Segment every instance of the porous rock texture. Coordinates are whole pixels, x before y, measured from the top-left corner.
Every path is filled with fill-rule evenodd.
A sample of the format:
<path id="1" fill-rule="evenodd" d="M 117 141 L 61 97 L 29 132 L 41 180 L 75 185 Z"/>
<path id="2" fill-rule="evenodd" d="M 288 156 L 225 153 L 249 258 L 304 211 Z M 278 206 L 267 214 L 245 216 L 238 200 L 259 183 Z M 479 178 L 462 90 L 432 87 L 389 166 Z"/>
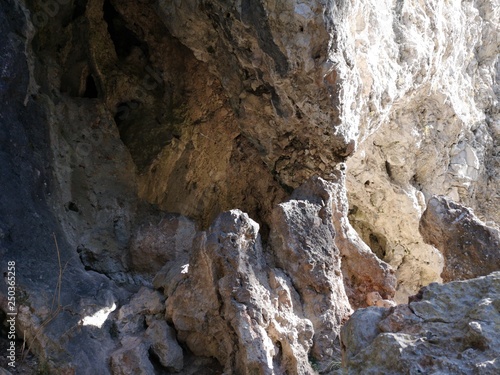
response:
<path id="1" fill-rule="evenodd" d="M 0 252 L 3 272 L 8 261 L 16 261 L 16 334 L 38 358 L 38 371 L 57 374 L 212 373 L 328 373 L 338 362 L 338 331 L 352 309 L 374 304 L 390 305 L 395 292 L 400 303 L 426 283 L 440 280 L 444 256 L 433 246 L 425 243 L 417 228 L 429 196 L 442 193 L 473 209 L 481 219 L 498 223 L 498 4 L 494 1 L 456 2 L 288 1 L 162 0 L 7 0 L 0 2 L 0 173 L 2 178 L 0 208 Z M 0 283 L 0 309 L 8 310 L 6 284 Z"/>
<path id="2" fill-rule="evenodd" d="M 500 195 L 499 160 L 500 119 L 499 110 L 499 55 L 500 9 L 496 0 L 462 2 L 420 1 L 390 2 L 368 1 L 352 2 L 346 16 L 339 20 L 343 34 L 339 38 L 345 43 L 349 64 L 343 76 L 344 105 L 359 128 L 358 147 L 352 158 L 347 160 L 348 169 L 347 190 L 351 207 L 350 222 L 374 252 L 396 269 L 398 284 L 397 301 L 404 302 L 407 296 L 432 281 L 439 281 L 443 266 L 442 255 L 423 240 L 418 230 L 419 220 L 431 195 L 446 195 L 458 203 L 471 207 L 482 220 L 499 222 Z"/>
<path id="3" fill-rule="evenodd" d="M 276 372 L 301 373 L 313 372 L 307 359 L 314 332 L 313 325 L 303 314 L 300 299 L 289 278 L 282 271 L 268 269 L 265 262 L 257 224 L 241 211 L 234 210 L 221 214 L 207 232 L 200 235 L 189 265 L 189 270 L 171 294 L 167 296 L 166 317 L 177 329 L 179 340 L 186 343 L 194 354 L 216 358 L 224 367 L 226 374 L 271 374 Z M 347 310 L 338 319 L 345 317 Z"/>
<path id="4" fill-rule="evenodd" d="M 475 374 L 493 375 L 500 371 L 499 355 L 500 301 L 500 271 L 490 275 L 466 281 L 457 281 L 442 285 L 437 283 L 433 283 L 425 287 L 407 304 L 401 304 L 390 309 L 373 307 L 357 310 L 341 331 L 344 364 L 347 374 L 413 374 L 436 373 L 464 375 Z"/>

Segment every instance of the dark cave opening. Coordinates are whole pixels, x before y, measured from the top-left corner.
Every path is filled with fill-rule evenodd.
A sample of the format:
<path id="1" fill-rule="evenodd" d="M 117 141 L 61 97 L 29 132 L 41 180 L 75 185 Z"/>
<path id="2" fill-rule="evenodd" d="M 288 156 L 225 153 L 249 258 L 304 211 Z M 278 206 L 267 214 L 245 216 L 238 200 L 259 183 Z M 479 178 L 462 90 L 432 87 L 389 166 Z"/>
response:
<path id="1" fill-rule="evenodd" d="M 74 6 L 72 16 L 72 20 L 75 20 L 84 15 L 87 6 L 88 0 L 76 0 Z"/>
<path id="2" fill-rule="evenodd" d="M 88 98 L 98 98 L 99 96 L 99 92 L 97 86 L 93 77 L 90 73 L 86 78 L 85 89 L 85 90 L 83 94 L 83 97 Z"/>
<path id="3" fill-rule="evenodd" d="M 120 60 L 126 59 L 132 52 L 135 46 L 136 47 L 140 48 L 146 57 L 149 57 L 149 53 L 147 45 L 137 37 L 135 33 L 128 28 L 123 17 L 112 4 L 110 0 L 105 0 L 103 6 L 104 19 L 108 26 L 108 31 L 111 39 L 114 45 L 117 56 Z"/>

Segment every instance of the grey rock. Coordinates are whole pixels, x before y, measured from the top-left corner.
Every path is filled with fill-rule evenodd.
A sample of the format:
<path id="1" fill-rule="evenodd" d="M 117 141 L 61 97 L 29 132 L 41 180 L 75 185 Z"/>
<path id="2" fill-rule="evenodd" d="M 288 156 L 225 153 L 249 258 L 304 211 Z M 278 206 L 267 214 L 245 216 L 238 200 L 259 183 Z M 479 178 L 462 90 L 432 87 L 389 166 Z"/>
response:
<path id="1" fill-rule="evenodd" d="M 146 331 L 146 338 L 151 344 L 151 348 L 157 356 L 164 367 L 168 370 L 178 372 L 182 370 L 184 366 L 183 362 L 183 353 L 182 349 L 177 342 L 175 331 L 165 321 L 155 320 L 148 327 Z"/>
<path id="2" fill-rule="evenodd" d="M 128 303 L 119 308 L 114 321 L 117 330 L 122 337 L 133 335 L 137 336 L 144 333 L 146 320 L 147 317 L 157 315 L 164 313 L 165 308 L 164 303 L 165 300 L 162 294 L 156 291 L 143 287 L 135 294 L 132 297 Z"/>
<path id="3" fill-rule="evenodd" d="M 343 363 L 346 373 L 351 374 L 451 373 L 456 374 L 496 374 L 498 370 L 497 358 L 500 354 L 499 330 L 500 324 L 500 272 L 495 272 L 490 275 L 466 281 L 459 281 L 442 284 L 435 283 L 423 288 L 408 305 L 399 305 L 390 309 L 378 308 L 359 309 L 344 326 L 341 333 L 343 348 Z"/>
<path id="4" fill-rule="evenodd" d="M 110 355 L 110 363 L 111 373 L 114 375 L 151 375 L 155 374 L 154 368 L 148 358 L 148 349 L 141 339 L 131 336 L 130 336 L 122 341 L 122 347 Z"/>
<path id="5" fill-rule="evenodd" d="M 340 263 L 340 252 L 335 243 L 335 232 L 333 220 L 331 191 L 328 184 L 323 179 L 314 178 L 293 192 L 291 200 L 277 206 L 274 212 L 270 239 L 276 266 L 282 269 L 290 277 L 302 301 L 305 316 L 312 321 L 315 332 L 314 343 L 312 355 L 318 360 L 322 361 L 333 356 L 335 348 L 338 347 L 338 333 L 343 320 L 350 314 L 351 310 L 344 287 Z"/>
<path id="6" fill-rule="evenodd" d="M 260 227 L 244 213 L 238 210 L 232 210 L 219 216 L 209 230 L 198 236 L 194 251 L 189 262 L 189 269 L 167 297 L 166 306 L 166 316 L 177 331 L 179 341 L 184 342 L 195 355 L 216 358 L 228 374 L 270 374 L 286 372 L 292 374 L 313 373 L 307 358 L 314 332 L 312 323 L 303 316 L 301 301 L 290 280 L 282 271 L 273 269 L 266 264 L 258 232 Z"/>

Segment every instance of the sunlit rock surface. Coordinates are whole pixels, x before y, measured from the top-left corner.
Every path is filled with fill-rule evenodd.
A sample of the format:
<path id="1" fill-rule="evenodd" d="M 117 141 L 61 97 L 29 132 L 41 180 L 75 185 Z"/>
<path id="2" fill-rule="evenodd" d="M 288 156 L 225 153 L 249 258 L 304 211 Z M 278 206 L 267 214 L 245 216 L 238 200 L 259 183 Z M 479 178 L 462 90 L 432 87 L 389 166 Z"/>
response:
<path id="1" fill-rule="evenodd" d="M 435 283 L 423 288 L 418 294 L 410 299 L 410 303 L 391 308 L 372 307 L 358 310 L 344 327 L 341 334 L 344 365 L 348 374 L 378 374 L 433 373 L 437 372 L 453 374 L 497 374 L 500 369 L 498 361 L 499 352 L 500 298 L 500 273 L 496 272 L 487 276 L 466 281 L 451 282 L 443 285 Z"/>

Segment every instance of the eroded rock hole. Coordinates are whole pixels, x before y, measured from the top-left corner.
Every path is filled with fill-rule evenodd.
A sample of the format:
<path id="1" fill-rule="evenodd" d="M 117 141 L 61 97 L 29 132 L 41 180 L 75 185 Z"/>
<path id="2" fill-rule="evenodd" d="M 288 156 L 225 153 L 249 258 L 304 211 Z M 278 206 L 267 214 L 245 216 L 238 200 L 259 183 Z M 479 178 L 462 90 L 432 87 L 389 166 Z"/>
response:
<path id="1" fill-rule="evenodd" d="M 90 73 L 86 79 L 85 87 L 85 91 L 84 92 L 83 97 L 90 98 L 98 98 L 99 94 L 97 86 L 93 77 Z"/>
<path id="2" fill-rule="evenodd" d="M 386 172 L 390 179 L 391 177 L 392 179 L 392 171 L 390 163 L 387 161 L 386 160 L 385 165 Z"/>
<path id="3" fill-rule="evenodd" d="M 383 260 L 386 256 L 386 241 L 381 237 L 380 237 L 373 233 L 372 232 L 369 236 L 369 242 L 368 244 L 372 250 L 377 256 L 378 258 Z"/>

